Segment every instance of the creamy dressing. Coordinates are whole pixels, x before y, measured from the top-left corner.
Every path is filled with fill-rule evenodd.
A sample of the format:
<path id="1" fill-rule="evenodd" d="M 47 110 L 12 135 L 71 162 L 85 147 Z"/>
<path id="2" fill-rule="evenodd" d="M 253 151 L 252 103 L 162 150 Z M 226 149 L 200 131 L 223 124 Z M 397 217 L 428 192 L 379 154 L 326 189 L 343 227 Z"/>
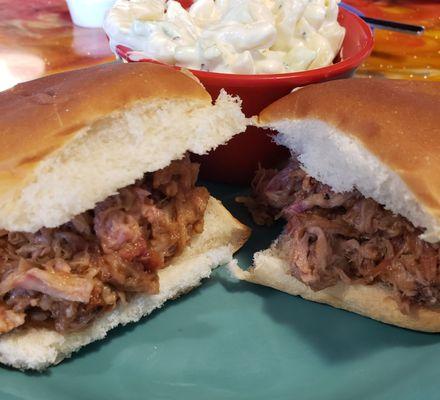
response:
<path id="1" fill-rule="evenodd" d="M 141 53 L 144 58 L 150 58 L 169 64 L 200 70 L 244 74 L 265 74 L 301 71 L 330 65 L 340 49 L 346 31 L 337 21 L 339 0 L 195 0 L 187 11 L 175 0 L 117 0 L 104 22 L 104 28 L 110 39 L 110 45 L 114 51 L 116 45 L 123 45 Z"/>

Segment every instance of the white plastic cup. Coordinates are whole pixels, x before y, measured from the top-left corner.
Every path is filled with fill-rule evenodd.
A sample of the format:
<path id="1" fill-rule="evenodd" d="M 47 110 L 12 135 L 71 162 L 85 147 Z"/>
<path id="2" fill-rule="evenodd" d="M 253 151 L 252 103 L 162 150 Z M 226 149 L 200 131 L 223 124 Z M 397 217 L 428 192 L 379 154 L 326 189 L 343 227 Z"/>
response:
<path id="1" fill-rule="evenodd" d="M 91 28 L 95 28 L 102 27 L 107 11 L 111 8 L 115 1 L 116 0 L 67 0 L 67 3 L 72 20 L 74 24 L 82 27 Z"/>

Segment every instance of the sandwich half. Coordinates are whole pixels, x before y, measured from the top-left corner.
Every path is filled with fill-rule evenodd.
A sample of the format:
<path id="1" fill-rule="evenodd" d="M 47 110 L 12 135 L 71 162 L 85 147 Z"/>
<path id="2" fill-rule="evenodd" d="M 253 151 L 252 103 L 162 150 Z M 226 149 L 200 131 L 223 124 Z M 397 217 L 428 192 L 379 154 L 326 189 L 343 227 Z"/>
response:
<path id="1" fill-rule="evenodd" d="M 270 248 L 255 254 L 253 266 L 246 272 L 233 265 L 232 270 L 239 278 L 275 288 L 285 292 L 354 312 L 387 323 L 411 329 L 430 332 L 440 332 L 440 83 L 373 79 L 348 79 L 308 86 L 294 92 L 266 108 L 259 116 L 260 125 L 279 131 L 275 141 L 291 150 L 291 161 L 281 170 L 259 170 L 253 180 L 253 197 L 238 200 L 246 203 L 257 223 L 266 224 L 281 216 L 287 222 L 282 234 Z"/>
<path id="2" fill-rule="evenodd" d="M 21 84 L 0 95 L 0 362 L 17 368 L 40 370 L 57 363 L 84 345 L 104 337 L 110 328 L 138 320 L 172 299 L 192 289 L 217 266 L 231 260 L 233 254 L 247 239 L 250 231 L 230 215 L 220 202 L 210 196 L 206 188 L 195 185 L 199 166 L 190 161 L 187 152 L 204 154 L 245 129 L 246 120 L 240 109 L 240 102 L 222 92 L 214 105 L 210 96 L 195 79 L 171 68 L 146 63 L 132 64 L 115 63 L 51 76 Z"/>

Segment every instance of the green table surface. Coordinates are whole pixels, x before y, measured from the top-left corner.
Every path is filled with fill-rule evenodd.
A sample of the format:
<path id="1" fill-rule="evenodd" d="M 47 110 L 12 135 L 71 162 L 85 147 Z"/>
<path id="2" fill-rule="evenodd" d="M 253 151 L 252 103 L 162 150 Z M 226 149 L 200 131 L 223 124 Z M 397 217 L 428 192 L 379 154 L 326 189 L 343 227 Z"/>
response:
<path id="1" fill-rule="evenodd" d="M 193 400 L 236 399 L 338 399 L 439 399 L 439 383 L 440 335 L 418 333 L 385 325 L 378 322 L 327 306 L 309 302 L 271 289 L 233 280 L 222 266 L 202 286 L 178 300 L 168 303 L 164 308 L 138 323 L 113 330 L 104 341 L 97 342 L 85 348 L 68 360 L 44 373 L 24 373 L 4 368 L 0 372 L 0 399 L 62 400 L 67 399 L 189 399 Z M 236 256 L 243 266 L 249 266 L 254 251 L 266 247 L 282 228 L 278 225 L 272 228 L 255 228 L 250 241 Z M 244 190 L 222 185 L 209 185 L 210 190 L 241 220 L 250 224 L 249 216 L 240 205 L 234 203 L 234 197 Z"/>

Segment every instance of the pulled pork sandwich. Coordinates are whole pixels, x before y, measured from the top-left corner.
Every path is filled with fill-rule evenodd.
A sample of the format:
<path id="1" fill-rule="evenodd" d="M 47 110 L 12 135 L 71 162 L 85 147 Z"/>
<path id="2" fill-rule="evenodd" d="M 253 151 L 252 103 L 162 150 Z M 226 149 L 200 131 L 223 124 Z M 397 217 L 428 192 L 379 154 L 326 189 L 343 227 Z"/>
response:
<path id="1" fill-rule="evenodd" d="M 292 160 L 281 170 L 258 170 L 253 183 L 253 197 L 239 200 L 247 204 L 258 224 L 268 224 L 280 217 L 287 221 L 283 233 L 270 248 L 255 255 L 253 268 L 246 272 L 231 266 L 238 277 L 314 301 L 325 303 L 370 317 L 380 321 L 416 330 L 436 332 L 440 329 L 440 84 L 391 80 L 349 79 L 308 86 L 294 92 L 266 108 L 260 115 L 260 123 L 279 132 L 275 140 L 290 149 Z"/>
<path id="2" fill-rule="evenodd" d="M 141 63 L 137 64 L 112 64 L 51 76 L 19 85 L 0 95 L 0 362 L 22 369 L 42 369 L 61 360 L 88 343 L 103 338 L 111 328 L 137 320 L 161 306 L 166 300 L 174 298 L 196 286 L 218 265 L 230 261 L 233 253 L 245 242 L 249 232 L 224 209 L 220 202 L 211 197 L 207 189 L 196 185 L 198 165 L 191 162 L 185 153 L 189 151 L 201 154 L 223 143 L 245 128 L 246 122 L 238 101 L 222 93 L 213 106 L 210 96 L 199 83 L 184 74 L 163 66 Z"/>

